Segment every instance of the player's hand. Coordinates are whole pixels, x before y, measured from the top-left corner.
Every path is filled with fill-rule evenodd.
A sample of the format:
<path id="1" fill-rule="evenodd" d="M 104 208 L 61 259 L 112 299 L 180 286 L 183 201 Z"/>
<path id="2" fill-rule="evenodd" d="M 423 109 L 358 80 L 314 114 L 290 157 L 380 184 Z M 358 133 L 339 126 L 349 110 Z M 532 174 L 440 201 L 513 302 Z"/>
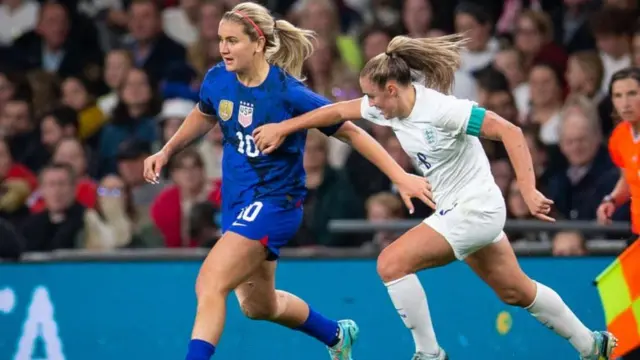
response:
<path id="1" fill-rule="evenodd" d="M 616 209 L 615 205 L 610 201 L 606 201 L 601 204 L 600 205 L 597 210 L 597 220 L 599 224 L 606 225 L 611 224 L 612 220 L 611 220 L 614 213 Z"/>
<path id="2" fill-rule="evenodd" d="M 411 200 L 413 198 L 417 198 L 433 209 L 435 209 L 435 204 L 431 197 L 433 197 L 430 183 L 423 177 L 407 173 L 404 174 L 404 175 L 396 184 L 401 197 L 411 215 L 414 211 L 414 207 Z"/>
<path id="3" fill-rule="evenodd" d="M 252 134 L 257 147 L 263 154 L 268 154 L 274 151 L 282 144 L 286 137 L 286 135 L 282 132 L 279 124 L 266 124 L 255 129 Z"/>
<path id="4" fill-rule="evenodd" d="M 551 212 L 551 207 L 554 203 L 553 201 L 547 198 L 540 192 L 537 189 L 533 188 L 521 192 L 525 202 L 527 205 L 532 215 L 541 220 L 551 222 L 555 222 L 555 219 L 547 215 Z"/>
<path id="5" fill-rule="evenodd" d="M 143 174 L 146 181 L 152 184 L 158 184 L 161 170 L 168 163 L 169 157 L 165 150 L 160 150 L 160 151 L 144 160 L 144 167 Z"/>

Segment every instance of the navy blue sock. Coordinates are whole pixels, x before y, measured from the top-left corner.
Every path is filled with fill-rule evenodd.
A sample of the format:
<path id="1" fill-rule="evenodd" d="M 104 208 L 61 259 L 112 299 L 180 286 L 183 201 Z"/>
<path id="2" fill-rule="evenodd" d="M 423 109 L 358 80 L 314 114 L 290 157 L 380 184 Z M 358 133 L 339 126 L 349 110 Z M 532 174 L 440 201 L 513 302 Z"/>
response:
<path id="1" fill-rule="evenodd" d="M 312 309 L 310 307 L 309 311 L 309 315 L 306 321 L 301 326 L 295 329 L 303 332 L 308 335 L 313 337 L 324 343 L 326 345 L 330 347 L 336 345 L 339 341 L 339 326 L 337 322 L 326 318 Z"/>
<path id="2" fill-rule="evenodd" d="M 196 339 L 192 339 L 189 344 L 188 349 L 188 353 L 185 360 L 210 360 L 211 356 L 215 353 L 215 346 L 203 340 Z"/>

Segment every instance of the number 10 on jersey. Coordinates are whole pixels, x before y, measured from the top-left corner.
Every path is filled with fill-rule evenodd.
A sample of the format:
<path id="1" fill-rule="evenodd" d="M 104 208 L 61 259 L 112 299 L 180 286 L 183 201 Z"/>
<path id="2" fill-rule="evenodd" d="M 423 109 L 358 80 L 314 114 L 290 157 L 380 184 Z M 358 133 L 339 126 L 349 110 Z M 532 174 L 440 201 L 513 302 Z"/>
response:
<path id="1" fill-rule="evenodd" d="M 245 135 L 241 132 L 239 130 L 236 134 L 239 141 L 238 146 L 238 153 L 245 154 L 249 157 L 256 157 L 260 155 L 260 151 L 258 149 L 256 145 L 253 137 L 249 134 Z"/>

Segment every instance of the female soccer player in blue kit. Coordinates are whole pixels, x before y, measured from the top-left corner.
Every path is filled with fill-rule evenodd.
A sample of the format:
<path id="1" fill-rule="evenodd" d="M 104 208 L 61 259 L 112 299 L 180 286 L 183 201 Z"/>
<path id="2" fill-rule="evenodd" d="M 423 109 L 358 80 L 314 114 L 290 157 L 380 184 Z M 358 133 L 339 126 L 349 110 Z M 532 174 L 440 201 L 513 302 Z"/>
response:
<path id="1" fill-rule="evenodd" d="M 202 85 L 199 104 L 189 115 L 179 130 L 162 150 L 145 161 L 145 179 L 153 183 L 171 155 L 211 128 L 218 121 L 224 135 L 222 198 L 222 237 L 209 253 L 200 270 L 196 285 L 197 313 L 186 360 L 206 360 L 213 356 L 224 326 L 226 298 L 233 289 L 244 313 L 250 318 L 267 320 L 302 331 L 326 344 L 333 360 L 351 360 L 352 345 L 358 336 L 358 326 L 351 320 L 336 321 L 328 319 L 311 309 L 303 300 L 285 291 L 275 289 L 274 278 L 279 249 L 294 236 L 302 220 L 302 202 L 306 192 L 303 160 L 306 132 L 302 131 L 290 135 L 279 150 L 268 156 L 260 153 L 251 134 L 260 125 L 282 121 L 328 104 L 327 100 L 308 90 L 299 80 L 303 62 L 312 52 L 312 33 L 298 28 L 283 20 L 275 21 L 264 7 L 253 3 L 241 3 L 225 14 L 219 26 L 220 52 L 225 61 L 208 71 Z M 429 204 L 431 194 L 426 180 L 403 171 L 374 139 L 349 121 L 319 130 L 348 142 L 383 171 L 397 186 L 411 211 L 411 197 L 416 197 Z"/>

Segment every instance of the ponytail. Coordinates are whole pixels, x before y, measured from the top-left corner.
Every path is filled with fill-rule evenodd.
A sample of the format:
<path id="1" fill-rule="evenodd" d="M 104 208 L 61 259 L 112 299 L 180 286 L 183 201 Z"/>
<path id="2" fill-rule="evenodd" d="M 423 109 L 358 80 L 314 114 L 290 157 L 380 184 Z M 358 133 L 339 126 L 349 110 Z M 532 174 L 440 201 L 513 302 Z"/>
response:
<path id="1" fill-rule="evenodd" d="M 432 38 L 411 38 L 404 36 L 395 36 L 389 44 L 385 52 L 369 60 L 362 71 L 361 76 L 369 76 L 372 82 L 381 87 L 385 85 L 388 80 L 395 80 L 404 85 L 409 85 L 412 80 L 412 73 L 419 72 L 424 78 L 424 85 L 444 93 L 449 93 L 454 83 L 454 75 L 460 65 L 460 51 L 466 42 L 462 35 L 455 34 Z"/>
<path id="2" fill-rule="evenodd" d="M 276 45 L 271 48 L 267 48 L 267 61 L 282 68 L 287 72 L 298 79 L 302 79 L 302 70 L 304 61 L 313 53 L 313 45 L 312 40 L 316 37 L 313 31 L 298 28 L 287 21 L 283 20 L 276 20 L 274 32 Z"/>

